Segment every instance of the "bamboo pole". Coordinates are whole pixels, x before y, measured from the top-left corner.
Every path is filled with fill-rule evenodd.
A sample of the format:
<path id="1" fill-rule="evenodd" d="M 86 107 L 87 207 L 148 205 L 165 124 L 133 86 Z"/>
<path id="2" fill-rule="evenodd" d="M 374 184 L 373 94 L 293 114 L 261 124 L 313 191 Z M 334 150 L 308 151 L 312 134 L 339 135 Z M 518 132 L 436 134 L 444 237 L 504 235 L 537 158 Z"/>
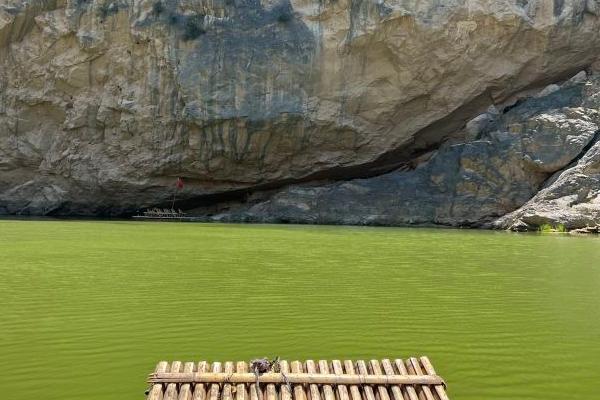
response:
<path id="1" fill-rule="evenodd" d="M 397 376 L 375 375 L 366 375 L 361 370 L 359 375 L 312 374 L 304 373 L 291 373 L 287 375 L 289 383 L 302 384 L 350 385 L 355 384 L 378 385 L 409 385 L 413 384 L 426 385 L 435 385 L 444 384 L 443 379 L 436 375 L 415 375 Z M 150 375 L 148 381 L 150 383 L 250 383 L 257 381 L 254 373 L 234 373 L 228 374 L 215 371 L 213 367 L 213 372 L 209 373 L 179 373 L 157 372 Z M 267 373 L 259 376 L 259 383 L 285 383 L 285 380 L 281 373 Z M 218 366 L 220 367 L 220 363 L 213 363 Z"/>
<path id="2" fill-rule="evenodd" d="M 358 372 L 360 375 L 358 376 L 365 376 L 369 373 L 368 372 L 366 364 L 363 360 L 358 360 L 357 363 L 357 368 Z M 375 395 L 372 387 L 370 386 L 364 386 L 364 388 L 365 400 L 375 400 Z"/>
<path id="3" fill-rule="evenodd" d="M 339 400 L 350 400 L 349 394 L 348 391 L 348 387 L 345 385 L 338 385 L 337 388 L 338 396 Z M 344 375 L 344 373 L 341 362 L 338 360 L 333 360 L 332 362 L 333 372 L 337 375 Z"/>
<path id="4" fill-rule="evenodd" d="M 248 394 L 246 389 L 246 385 L 243 383 L 238 383 L 236 387 L 236 400 L 248 400 Z M 246 373 L 248 369 L 246 362 L 241 361 L 237 363 L 236 368 L 236 372 L 239 373 Z"/>
<path id="5" fill-rule="evenodd" d="M 307 396 L 301 383 L 305 382 L 295 382 L 300 384 L 293 385 L 294 396 L 294 400 L 307 400 Z M 297 375 L 302 373 L 303 369 L 302 364 L 298 361 L 292 361 L 291 366 L 292 374 L 288 375 L 288 381 L 291 383 L 295 383 L 291 381 L 293 380 L 289 380 L 289 376 L 293 374 Z M 282 381 L 283 381 L 283 377 L 278 373 Z"/>
<path id="6" fill-rule="evenodd" d="M 275 385 L 276 384 L 270 383 L 266 385 L 266 400 L 277 400 L 277 393 Z"/>
<path id="7" fill-rule="evenodd" d="M 356 385 L 350 385 L 350 392 L 352 400 L 363 400 L 360 391 L 359 387 Z M 345 360 L 344 363 L 346 374 L 353 375 L 355 374 L 354 366 L 352 360 Z"/>
<path id="8" fill-rule="evenodd" d="M 219 384 L 215 382 L 210 387 L 208 398 L 210 400 L 219 400 L 220 394 L 220 388 Z M 213 362 L 212 369 L 213 373 L 220 374 L 222 369 L 222 364 L 219 362 Z M 223 374 L 222 375 L 228 376 L 231 374 Z"/>
<path id="9" fill-rule="evenodd" d="M 309 386 L 310 400 L 319 400 L 321 399 L 320 392 L 319 388 L 317 384 L 310 384 Z M 318 373 L 317 372 L 314 361 L 312 360 L 307 360 L 306 363 L 306 369 L 307 373 L 314 374 Z"/>
<path id="10" fill-rule="evenodd" d="M 164 395 L 163 400 L 176 400 L 177 398 L 177 384 L 175 383 L 168 383 Z M 181 369 L 182 363 L 179 361 L 174 361 L 171 365 L 171 370 L 170 368 L 171 373 L 179 373 Z"/>
<path id="11" fill-rule="evenodd" d="M 191 384 L 187 383 L 182 385 L 181 386 L 179 392 L 178 400 L 191 400 L 192 398 Z M 190 373 L 194 372 L 194 368 L 195 366 L 193 362 L 186 362 L 184 365 L 184 373 Z"/>
<path id="12" fill-rule="evenodd" d="M 435 370 L 428 357 L 424 356 L 420 358 L 421 363 L 423 366 L 427 374 L 436 374 Z M 435 385 L 434 388 L 440 400 L 449 400 L 449 398 L 446 392 L 444 385 Z"/>
<path id="13" fill-rule="evenodd" d="M 193 400 L 206 400 L 206 388 L 205 384 L 201 383 L 197 383 L 194 387 Z M 200 373 L 206 373 L 209 367 L 207 362 L 206 361 L 202 361 L 198 363 L 197 372 Z"/>
<path id="14" fill-rule="evenodd" d="M 400 375 L 407 376 L 408 372 L 404 363 L 402 359 L 395 359 L 394 363 Z M 408 396 L 409 400 L 419 400 L 419 398 L 417 394 L 414 386 L 410 385 L 404 387 Z"/>
<path id="15" fill-rule="evenodd" d="M 151 388 L 147 397 L 147 400 L 161 400 L 163 393 L 163 388 L 161 383 L 156 383 Z M 168 363 L 165 361 L 161 361 L 156 365 L 155 373 L 160 373 L 166 371 L 168 367 Z"/>
<path id="16" fill-rule="evenodd" d="M 262 395 L 259 393 L 261 389 L 260 388 L 260 383 L 257 388 L 256 382 L 256 378 L 253 372 L 252 374 L 253 378 L 252 382 L 249 386 L 249 394 L 250 400 L 262 400 Z"/>
<path id="17" fill-rule="evenodd" d="M 175 189 L 173 194 L 172 205 L 171 209 L 174 209 L 174 206 L 176 198 L 177 191 L 179 190 L 179 177 L 175 185 Z"/>
<path id="18" fill-rule="evenodd" d="M 389 394 L 387 390 L 387 387 L 383 385 L 378 385 L 377 387 L 379 395 L 379 399 L 382 400 L 390 400 Z M 382 375 L 381 366 L 380 368 L 379 361 L 377 360 L 371 360 L 370 363 L 371 369 L 373 373 L 373 375 Z"/>
<path id="19" fill-rule="evenodd" d="M 285 384 L 281 386 L 280 391 L 280 396 L 281 400 L 292 400 L 292 393 L 289 388 L 287 384 Z M 281 362 L 280 360 L 280 368 L 282 373 L 288 375 L 290 371 L 288 362 L 286 360 L 282 360 Z"/>
<path id="20" fill-rule="evenodd" d="M 232 384 L 226 382 L 223 386 L 221 394 L 220 400 L 233 400 L 232 389 Z M 226 362 L 224 372 L 228 374 L 230 374 L 234 372 L 234 366 L 233 362 Z"/>
<path id="21" fill-rule="evenodd" d="M 419 363 L 419 360 L 415 358 L 410 358 L 409 360 L 410 364 L 409 364 L 413 371 L 418 375 L 422 376 L 423 374 L 422 370 Z M 430 388 L 427 386 L 423 385 L 419 387 L 424 396 L 426 400 L 435 400 Z M 410 372 L 410 367 L 409 370 Z"/>
<path id="22" fill-rule="evenodd" d="M 336 400 L 334 391 L 333 390 L 332 386 L 328 384 L 324 384 L 322 388 L 324 400 Z M 322 374 L 329 374 L 328 362 L 325 360 L 319 360 L 318 364 L 319 368 L 319 372 Z"/>
<path id="23" fill-rule="evenodd" d="M 405 400 L 400 386 L 398 385 L 392 385 L 391 388 L 392 396 L 394 400 Z M 391 375 L 389 376 L 395 375 L 392 365 L 389 359 L 384 359 L 381 361 L 382 367 L 386 375 Z"/>
<path id="24" fill-rule="evenodd" d="M 277 392 L 276 389 L 275 384 L 267 384 L 266 391 L 266 400 L 277 400 L 278 398 Z"/>

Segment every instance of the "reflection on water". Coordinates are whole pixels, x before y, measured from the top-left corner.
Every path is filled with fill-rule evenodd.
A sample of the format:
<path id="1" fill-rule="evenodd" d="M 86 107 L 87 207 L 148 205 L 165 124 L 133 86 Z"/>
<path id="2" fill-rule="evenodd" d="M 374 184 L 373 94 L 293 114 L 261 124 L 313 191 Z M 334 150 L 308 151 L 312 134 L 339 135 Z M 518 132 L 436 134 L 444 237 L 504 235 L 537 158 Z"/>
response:
<path id="1" fill-rule="evenodd" d="M 407 357 L 427 354 L 448 382 L 452 399 L 596 399 L 600 364 L 600 239 L 549 235 L 518 235 L 499 232 L 417 229 L 106 222 L 0 221 L 0 358 L 2 398 L 20 400 L 35 398 L 105 400 L 143 398 L 145 378 L 159 360 L 234 360 L 277 355 L 287 359 Z"/>

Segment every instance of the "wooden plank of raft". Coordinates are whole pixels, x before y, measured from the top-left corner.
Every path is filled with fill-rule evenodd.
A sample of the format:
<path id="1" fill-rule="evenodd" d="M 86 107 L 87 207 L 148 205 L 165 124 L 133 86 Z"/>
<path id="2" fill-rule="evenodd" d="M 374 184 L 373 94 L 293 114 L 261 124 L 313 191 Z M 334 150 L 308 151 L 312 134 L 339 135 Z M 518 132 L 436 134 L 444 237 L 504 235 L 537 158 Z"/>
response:
<path id="1" fill-rule="evenodd" d="M 276 389 L 275 384 L 271 383 L 269 384 L 267 384 L 266 391 L 266 400 L 277 400 L 277 393 Z"/>
<path id="2" fill-rule="evenodd" d="M 363 376 L 368 375 L 369 371 L 367 368 L 367 363 L 366 363 L 362 360 L 358 360 L 356 363 L 356 369 L 358 373 L 358 376 Z M 375 400 L 375 393 L 372 386 L 367 386 L 363 385 L 363 390 L 365 394 L 365 400 Z"/>
<path id="3" fill-rule="evenodd" d="M 197 383 L 194 387 L 193 400 L 206 400 L 206 387 L 204 383 Z M 197 372 L 200 373 L 206 373 L 209 367 L 207 362 L 206 361 L 202 361 L 198 363 Z"/>
<path id="4" fill-rule="evenodd" d="M 260 392 L 260 386 L 259 384 L 257 388 L 256 382 L 256 379 L 253 379 L 253 380 L 249 387 L 249 394 L 250 400 L 262 400 L 262 396 Z"/>
<path id="5" fill-rule="evenodd" d="M 162 400 L 163 394 L 163 389 L 162 384 L 158 383 L 153 385 L 148 394 L 147 400 Z M 168 363 L 165 361 L 161 361 L 156 365 L 155 373 L 160 373 L 166 371 L 168 367 Z"/>
<path id="6" fill-rule="evenodd" d="M 165 391 L 163 399 L 166 400 L 176 400 L 177 398 L 177 384 L 175 383 L 169 383 Z M 183 364 L 179 361 L 174 361 L 171 365 L 170 369 L 171 373 L 179 373 L 181 368 L 181 364 Z"/>
<path id="7" fill-rule="evenodd" d="M 337 388 L 338 396 L 339 400 L 350 400 L 350 399 L 347 386 L 343 385 L 338 385 Z M 337 375 L 344 375 L 344 373 L 341 362 L 338 360 L 333 360 L 332 362 L 333 372 Z"/>
<path id="8" fill-rule="evenodd" d="M 423 366 L 427 374 L 434 375 L 436 374 L 435 370 L 428 357 L 424 356 L 420 358 L 421 363 Z M 440 400 L 449 400 L 449 398 L 446 393 L 444 385 L 435 385 L 434 388 Z"/>
<path id="9" fill-rule="evenodd" d="M 281 385 L 281 389 L 279 389 L 279 395 L 280 393 L 281 400 L 292 400 L 292 393 L 289 388 L 288 385 L 284 384 L 285 385 Z M 281 360 L 279 363 L 279 369 L 280 367 L 282 373 L 286 374 L 286 377 L 290 372 L 290 367 L 286 360 Z"/>
<path id="10" fill-rule="evenodd" d="M 356 385 L 351 385 L 350 388 L 350 392 L 352 400 L 363 400 L 360 391 L 359 387 Z M 345 360 L 344 363 L 345 370 L 346 374 L 353 375 L 355 374 L 354 366 L 352 360 Z"/>
<path id="11" fill-rule="evenodd" d="M 359 376 L 365 376 L 369 373 L 368 372 L 366 364 L 363 360 L 359 360 L 358 362 L 357 360 L 357 368 Z M 375 400 L 375 395 L 372 387 L 370 386 L 364 386 L 364 388 L 365 400 Z"/>
<path id="12" fill-rule="evenodd" d="M 297 384 L 293 385 L 294 396 L 294 400 L 307 400 L 307 397 L 303 387 L 302 384 Z M 302 373 L 303 369 L 302 364 L 298 361 L 293 361 L 291 364 L 291 369 L 293 374 L 298 374 Z M 290 383 L 292 383 L 291 381 L 290 379 Z M 304 382 L 299 382 L 302 383 Z"/>
<path id="13" fill-rule="evenodd" d="M 292 393 L 289 388 L 287 384 L 285 384 L 281 386 L 280 392 L 280 396 L 281 400 L 292 400 Z M 286 360 L 282 360 L 281 362 L 280 360 L 280 366 L 281 372 L 287 375 L 290 372 L 288 363 Z"/>
<path id="14" fill-rule="evenodd" d="M 410 384 L 427 385 L 438 385 L 444 383 L 443 379 L 436 375 L 408 375 L 404 376 L 366 375 L 362 373 L 357 375 L 313 374 L 291 372 L 287 377 L 290 383 L 297 384 L 349 385 L 355 384 L 376 385 L 406 385 Z M 164 372 L 160 373 L 153 373 L 149 378 L 148 383 L 211 383 L 215 384 L 220 383 L 250 383 L 255 382 L 256 378 L 253 373 L 238 373 L 228 374 L 219 372 L 205 373 L 175 373 Z M 279 373 L 267 373 L 260 376 L 259 383 L 286 383 L 285 378 Z M 215 364 L 220 366 L 220 362 Z"/>
<path id="15" fill-rule="evenodd" d="M 335 394 L 332 387 L 328 384 L 324 384 L 322 388 L 324 400 L 336 400 L 335 395 Z M 325 360 L 319 360 L 318 364 L 319 366 L 319 370 L 321 374 L 329 374 L 328 362 Z"/>
<path id="16" fill-rule="evenodd" d="M 392 396 L 394 400 L 405 400 L 401 389 L 399 385 L 393 385 L 391 388 Z M 386 375 L 395 375 L 395 373 L 392 365 L 389 359 L 383 359 L 381 362 L 384 371 Z"/>
<path id="17" fill-rule="evenodd" d="M 409 361 L 409 371 L 410 371 L 420 376 L 424 375 L 420 366 L 419 362 L 420 361 L 415 358 L 410 358 Z M 426 400 L 435 400 L 430 388 L 425 385 L 421 385 L 420 388 L 421 392 Z"/>
<path id="18" fill-rule="evenodd" d="M 248 394 L 246 390 L 246 385 L 243 383 L 239 383 L 236 387 L 236 400 L 248 400 Z M 239 373 L 246 373 L 248 369 L 246 362 L 240 361 L 241 362 L 237 362 L 236 368 L 236 372 Z"/>
<path id="19" fill-rule="evenodd" d="M 320 400 L 321 398 L 319 388 L 317 384 L 310 384 L 309 386 L 310 400 Z M 307 360 L 306 363 L 306 371 L 311 374 L 315 374 L 317 373 L 314 361 L 312 360 Z"/>
<path id="20" fill-rule="evenodd" d="M 382 385 L 378 385 L 377 387 L 379 396 L 379 400 L 390 400 L 389 395 L 387 389 L 387 387 Z M 371 360 L 370 363 L 371 369 L 374 375 L 382 375 L 382 372 L 378 360 Z"/>
<path id="21" fill-rule="evenodd" d="M 178 400 L 191 400 L 192 398 L 192 391 L 191 384 L 187 383 L 182 385 L 179 391 L 179 393 Z M 184 365 L 184 370 L 183 368 L 184 373 L 189 373 L 194 372 L 194 370 L 195 366 L 193 362 L 186 362 Z"/>
<path id="22" fill-rule="evenodd" d="M 229 383 L 225 383 L 223 386 L 221 394 L 221 400 L 233 400 L 232 391 L 232 385 Z M 234 366 L 233 362 L 226 362 L 224 371 L 228 374 L 232 374 L 234 371 Z"/>
<path id="23" fill-rule="evenodd" d="M 395 359 L 394 362 L 399 374 L 403 376 L 408 376 L 408 372 L 403 360 L 399 359 Z M 419 400 L 415 387 L 411 385 L 409 385 L 404 387 L 409 400 Z"/>
<path id="24" fill-rule="evenodd" d="M 218 383 L 213 383 L 210 387 L 208 399 L 211 400 L 219 400 L 220 391 L 220 387 Z M 221 373 L 222 368 L 222 364 L 219 362 L 213 362 L 212 369 L 213 373 Z M 231 374 L 223 374 L 225 378 Z M 220 381 L 223 382 L 224 380 Z"/>

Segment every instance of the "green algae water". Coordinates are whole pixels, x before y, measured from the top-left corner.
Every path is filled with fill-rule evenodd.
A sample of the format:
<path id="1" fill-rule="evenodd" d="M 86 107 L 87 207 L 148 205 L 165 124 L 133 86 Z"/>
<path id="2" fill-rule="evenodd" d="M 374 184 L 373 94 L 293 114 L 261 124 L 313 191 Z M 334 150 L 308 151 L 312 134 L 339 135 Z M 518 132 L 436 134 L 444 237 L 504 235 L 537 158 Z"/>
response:
<path id="1" fill-rule="evenodd" d="M 0 398 L 8 400 L 42 399 L 143 400 L 146 376 L 159 360 L 235 360 L 267 355 L 289 359 L 383 358 L 429 355 L 438 372 L 446 378 L 452 399 L 597 399 L 600 374 L 600 238 L 453 230 L 122 222 L 0 221 Z"/>

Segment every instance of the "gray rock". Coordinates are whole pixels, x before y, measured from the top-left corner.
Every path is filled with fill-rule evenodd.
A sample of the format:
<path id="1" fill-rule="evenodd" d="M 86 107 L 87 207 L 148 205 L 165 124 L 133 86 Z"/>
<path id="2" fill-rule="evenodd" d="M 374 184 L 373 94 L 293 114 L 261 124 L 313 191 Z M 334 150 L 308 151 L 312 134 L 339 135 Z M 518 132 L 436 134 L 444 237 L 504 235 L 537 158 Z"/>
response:
<path id="1" fill-rule="evenodd" d="M 183 175 L 187 184 L 179 196 L 185 209 L 247 191 L 255 192 L 313 179 L 342 180 L 373 175 L 421 162 L 415 158 L 449 140 L 455 144 L 460 138 L 450 136 L 492 104 L 502 104 L 517 93 L 552 79 L 560 81 L 566 72 L 584 69 L 598 58 L 600 19 L 594 15 L 596 2 L 574 2 L 552 8 L 541 2 L 517 2 L 513 0 L 385 1 L 225 1 L 174 0 L 161 10 L 154 0 L 83 1 L 5 0 L 0 13 L 0 207 L 16 212 L 88 215 L 118 214 L 168 202 L 175 178 Z M 489 149 L 506 140 L 507 129 L 473 147 Z M 475 127 L 472 140 L 484 135 L 487 127 Z M 22 186 L 35 181 L 40 195 Z"/>
<path id="2" fill-rule="evenodd" d="M 532 98 L 502 115 L 482 133 L 482 139 L 465 143 L 443 145 L 430 159 L 412 170 L 399 170 L 381 176 L 319 186 L 293 186 L 274 195 L 271 199 L 216 216 L 217 220 L 316 223 L 334 223 L 380 225 L 436 224 L 455 226 L 483 226 L 510 227 L 515 230 L 532 229 L 550 220 L 552 214 L 556 221 L 564 221 L 569 228 L 583 226 L 599 221 L 595 207 L 600 206 L 598 178 L 593 172 L 600 168 L 598 163 L 600 143 L 596 144 L 600 121 L 597 96 L 600 91 L 600 81 L 596 80 L 592 86 L 583 85 L 562 89 L 540 99 Z M 550 187 L 551 192 L 569 194 L 548 205 L 548 214 L 535 213 L 528 206 L 504 218 L 498 218 L 520 207 L 535 195 L 533 205 L 548 189 L 536 194 L 547 178 L 576 161 L 579 167 L 567 169 Z"/>
<path id="3" fill-rule="evenodd" d="M 598 0 L 586 0 L 586 11 L 594 15 L 600 15 L 600 4 Z"/>
<path id="4" fill-rule="evenodd" d="M 565 166 L 581 153 L 592 139 L 598 130 L 598 111 L 593 109 L 577 108 L 566 108 L 559 110 L 553 110 L 547 113 L 541 113 L 529 119 L 518 129 L 522 129 L 521 135 L 522 147 L 525 161 L 532 170 L 549 173 L 555 172 Z"/>
<path id="5" fill-rule="evenodd" d="M 586 71 L 581 71 L 575 75 L 565 83 L 569 85 L 582 83 L 586 81 L 588 77 Z"/>
<path id="6" fill-rule="evenodd" d="M 545 187 L 523 206 L 516 211 L 505 216 L 494 222 L 494 226 L 499 228 L 514 229 L 516 223 L 521 221 L 528 225 L 532 230 L 543 224 L 553 225 L 562 224 L 568 229 L 583 228 L 600 224 L 600 141 L 596 140 L 596 142 L 588 152 L 573 166 L 559 173 L 545 185 Z"/>
<path id="7" fill-rule="evenodd" d="M 559 90 L 560 90 L 560 86 L 556 84 L 551 84 L 547 86 L 535 96 L 538 97 L 544 97 L 549 95 Z"/>
<path id="8" fill-rule="evenodd" d="M 466 134 L 465 138 L 468 140 L 475 140 L 479 138 L 481 134 L 490 124 L 494 122 L 494 114 L 489 113 L 485 113 L 480 115 L 469 121 L 466 125 L 465 130 Z"/>
<path id="9" fill-rule="evenodd" d="M 600 234 L 600 225 L 595 225 L 597 226 L 587 226 L 584 228 L 580 228 L 569 231 L 570 234 L 581 235 L 596 234 Z"/>

